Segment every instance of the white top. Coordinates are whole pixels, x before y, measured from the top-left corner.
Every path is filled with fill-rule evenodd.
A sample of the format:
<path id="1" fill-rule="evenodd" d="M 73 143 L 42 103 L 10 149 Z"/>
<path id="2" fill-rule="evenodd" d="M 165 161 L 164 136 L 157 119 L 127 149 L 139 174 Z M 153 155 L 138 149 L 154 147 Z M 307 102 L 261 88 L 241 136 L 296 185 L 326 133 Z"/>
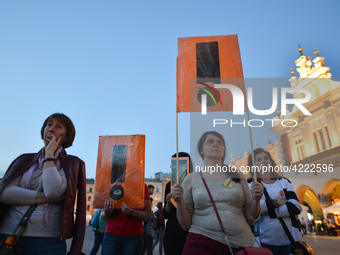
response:
<path id="1" fill-rule="evenodd" d="M 292 234 L 292 224 L 287 204 L 290 204 L 290 206 L 301 211 L 302 208 L 297 199 L 291 198 L 291 196 L 286 197 L 284 190 L 285 189 L 287 193 L 291 192 L 295 193 L 293 187 L 289 181 L 285 178 L 281 178 L 270 184 L 262 183 L 266 189 L 269 195 L 272 200 L 288 199 L 287 203 L 275 209 L 276 217 L 282 217 L 287 226 Z M 262 214 L 268 212 L 268 208 L 266 202 L 266 198 L 264 194 L 260 200 L 262 219 L 261 225 L 262 229 L 262 233 L 260 237 L 262 243 L 273 245 L 287 245 L 291 244 L 278 218 L 272 218 L 267 214 L 264 215 Z M 251 188 L 251 183 L 249 185 Z"/>

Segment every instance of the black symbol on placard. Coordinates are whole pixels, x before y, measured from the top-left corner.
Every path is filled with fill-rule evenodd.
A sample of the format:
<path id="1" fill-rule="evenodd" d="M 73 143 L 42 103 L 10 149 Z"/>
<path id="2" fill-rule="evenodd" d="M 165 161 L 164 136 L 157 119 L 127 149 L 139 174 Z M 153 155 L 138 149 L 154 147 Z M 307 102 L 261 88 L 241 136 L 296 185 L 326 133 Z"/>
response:
<path id="1" fill-rule="evenodd" d="M 221 76 L 220 73 L 220 69 L 219 50 L 218 43 L 216 40 L 215 42 L 211 42 L 197 43 L 196 46 L 196 69 L 197 77 L 198 79 L 203 78 L 217 78 L 219 81 Z M 215 79 L 215 83 L 219 84 L 220 82 Z M 205 82 L 207 81 L 206 79 Z"/>
<path id="2" fill-rule="evenodd" d="M 111 175 L 111 183 L 122 182 L 120 183 L 125 183 L 126 179 L 125 180 L 126 173 L 127 153 L 127 145 L 114 145 L 113 148 L 112 164 Z"/>
<path id="3" fill-rule="evenodd" d="M 115 185 L 111 188 L 110 193 L 110 197 L 114 200 L 120 200 L 124 195 L 124 188 L 120 185 Z"/>

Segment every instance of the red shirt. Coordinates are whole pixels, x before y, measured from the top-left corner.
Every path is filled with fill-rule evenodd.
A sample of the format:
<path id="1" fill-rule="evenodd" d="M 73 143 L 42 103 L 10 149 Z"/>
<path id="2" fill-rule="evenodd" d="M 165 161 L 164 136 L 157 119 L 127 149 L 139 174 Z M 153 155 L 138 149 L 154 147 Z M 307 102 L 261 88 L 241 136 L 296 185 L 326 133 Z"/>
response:
<path id="1" fill-rule="evenodd" d="M 106 232 L 107 232 L 114 235 L 123 236 L 139 236 L 143 235 L 143 227 L 142 220 L 127 215 L 123 213 L 121 209 L 117 209 L 116 213 L 111 215 L 108 219 L 107 222 Z M 145 185 L 145 199 L 151 199 L 146 183 Z"/>

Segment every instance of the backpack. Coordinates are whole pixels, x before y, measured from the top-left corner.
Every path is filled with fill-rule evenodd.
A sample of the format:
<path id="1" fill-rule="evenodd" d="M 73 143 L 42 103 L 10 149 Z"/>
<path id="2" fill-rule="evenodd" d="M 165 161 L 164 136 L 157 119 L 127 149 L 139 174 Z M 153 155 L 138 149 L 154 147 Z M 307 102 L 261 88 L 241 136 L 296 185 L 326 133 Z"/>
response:
<path id="1" fill-rule="evenodd" d="M 91 222 L 92 223 L 90 223 L 94 231 L 99 230 L 99 219 L 101 211 L 101 209 L 99 209 L 92 215 Z"/>

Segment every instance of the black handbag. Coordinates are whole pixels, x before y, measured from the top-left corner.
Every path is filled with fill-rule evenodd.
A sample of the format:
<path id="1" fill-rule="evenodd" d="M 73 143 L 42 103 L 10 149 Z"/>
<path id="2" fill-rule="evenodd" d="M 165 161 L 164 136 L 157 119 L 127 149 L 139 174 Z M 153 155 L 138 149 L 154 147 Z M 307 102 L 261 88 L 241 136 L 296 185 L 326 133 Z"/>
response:
<path id="1" fill-rule="evenodd" d="M 292 247 L 292 253 L 295 255 L 316 255 L 315 251 L 314 251 L 310 245 L 303 241 L 295 241 L 292 235 L 287 226 L 282 218 L 283 217 L 278 217 L 279 220 L 285 232 L 291 243 Z M 271 200 L 271 199 L 265 187 L 264 188 L 264 194 L 267 200 Z"/>
<path id="2" fill-rule="evenodd" d="M 0 255 L 9 255 L 13 254 L 14 249 L 15 245 L 28 226 L 28 221 L 31 215 L 35 209 L 36 209 L 37 205 L 32 205 L 26 212 L 14 230 L 11 236 L 9 236 L 4 240 L 0 243 Z M 16 233 L 20 226 L 21 228 L 20 232 L 19 232 L 17 236 Z"/>

